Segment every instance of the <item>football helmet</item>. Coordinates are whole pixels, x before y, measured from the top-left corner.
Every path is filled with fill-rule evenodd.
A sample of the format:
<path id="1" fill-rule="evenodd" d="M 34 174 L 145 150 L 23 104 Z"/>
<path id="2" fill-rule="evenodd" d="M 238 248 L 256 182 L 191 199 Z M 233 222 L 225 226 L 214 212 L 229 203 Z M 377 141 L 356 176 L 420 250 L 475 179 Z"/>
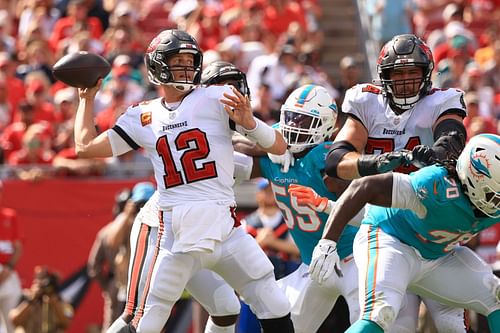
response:
<path id="1" fill-rule="evenodd" d="M 244 73 L 231 63 L 224 61 L 217 61 L 213 62 L 203 70 L 201 77 L 201 83 L 206 85 L 219 84 L 223 83 L 235 86 L 243 95 L 250 95 L 245 73 Z"/>
<path id="2" fill-rule="evenodd" d="M 174 29 L 161 31 L 151 42 L 145 54 L 145 62 L 150 82 L 156 85 L 172 85 L 183 92 L 191 89 L 196 85 L 200 83 L 203 58 L 202 53 L 195 39 L 189 34 L 183 31 Z M 193 54 L 194 58 L 193 66 L 175 66 L 170 67 L 167 62 L 170 56 L 180 53 L 188 53 Z M 174 72 L 184 72 L 186 80 L 175 80 Z M 188 79 L 188 72 L 194 72 L 192 80 Z"/>
<path id="3" fill-rule="evenodd" d="M 429 92 L 432 86 L 431 77 L 434 66 L 432 52 L 425 42 L 416 36 L 411 34 L 403 34 L 394 37 L 384 45 L 379 55 L 377 63 L 377 70 L 384 96 L 388 99 L 390 106 L 404 111 L 410 109 L 424 96 Z M 409 84 L 418 84 L 417 79 L 409 80 L 399 80 L 395 81 L 391 80 L 391 72 L 396 68 L 409 67 L 416 66 L 422 68 L 422 76 L 418 91 L 412 96 L 399 97 L 395 95 L 396 85 L 403 87 Z"/>
<path id="4" fill-rule="evenodd" d="M 500 217 L 500 136 L 492 134 L 480 134 L 471 138 L 465 147 L 458 159 L 456 168 L 458 176 L 463 186 L 465 192 L 474 206 L 488 216 L 496 218 Z"/>
<path id="5" fill-rule="evenodd" d="M 325 88 L 314 84 L 310 84 L 299 87 L 291 93 L 281 108 L 279 127 L 291 153 L 298 153 L 306 149 L 329 139 L 334 132 L 337 116 L 337 105 L 331 96 Z"/>

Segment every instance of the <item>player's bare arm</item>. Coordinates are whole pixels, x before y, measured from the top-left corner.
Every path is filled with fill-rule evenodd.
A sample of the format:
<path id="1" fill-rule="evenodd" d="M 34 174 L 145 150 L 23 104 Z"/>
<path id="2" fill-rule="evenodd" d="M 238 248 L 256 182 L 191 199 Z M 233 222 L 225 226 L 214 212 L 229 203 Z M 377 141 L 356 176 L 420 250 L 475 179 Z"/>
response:
<path id="1" fill-rule="evenodd" d="M 324 230 L 323 237 L 337 242 L 344 228 L 353 217 L 368 203 L 381 206 L 391 207 L 392 201 L 393 173 L 387 173 L 368 177 L 364 177 L 353 181 L 336 203 L 335 209 L 331 213 Z M 383 192 L 379 189 L 385 189 Z"/>
<path id="2" fill-rule="evenodd" d="M 233 94 L 224 93 L 224 99 L 220 100 L 230 119 L 236 123 L 234 124 L 241 126 L 246 135 L 255 142 L 266 152 L 279 155 L 285 153 L 287 145 L 282 135 L 277 131 L 273 129 L 268 125 L 254 117 L 253 112 L 250 105 L 250 101 L 248 97 L 240 93 L 236 88 L 232 87 Z"/>
<path id="3" fill-rule="evenodd" d="M 327 156 L 325 166 L 325 171 L 328 176 L 348 180 L 378 174 L 385 173 L 393 170 L 400 166 L 408 163 L 408 156 L 406 152 L 386 152 L 378 155 L 368 154 L 369 155 L 362 154 L 368 140 L 368 134 L 367 130 L 362 123 L 354 119 L 348 119 L 339 134 L 336 138 Z"/>
<path id="4" fill-rule="evenodd" d="M 83 158 L 108 157 L 112 157 L 112 149 L 107 135 L 107 131 L 98 135 L 95 127 L 93 113 L 95 95 L 101 87 L 102 80 L 99 80 L 95 86 L 90 88 L 79 88 L 79 103 L 75 118 L 74 137 L 75 135 L 75 149 L 78 157 Z"/>
<path id="5" fill-rule="evenodd" d="M 357 160 L 363 151 L 368 139 L 368 133 L 365 127 L 359 121 L 349 117 L 339 132 L 334 141 L 334 145 L 344 141 L 351 145 L 356 151 L 350 151 L 343 155 L 337 165 L 336 168 L 337 177 L 346 180 L 359 178 L 360 177 L 357 166 Z"/>

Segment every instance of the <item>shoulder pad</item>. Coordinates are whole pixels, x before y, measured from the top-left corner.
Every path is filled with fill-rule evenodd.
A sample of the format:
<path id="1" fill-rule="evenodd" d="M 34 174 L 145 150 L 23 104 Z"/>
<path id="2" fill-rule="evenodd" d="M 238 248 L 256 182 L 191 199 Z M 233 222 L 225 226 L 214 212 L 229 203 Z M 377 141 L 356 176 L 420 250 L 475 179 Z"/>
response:
<path id="1" fill-rule="evenodd" d="M 155 98 L 157 99 L 147 100 L 146 100 L 136 103 L 133 104 L 128 107 L 126 112 L 137 109 L 142 110 L 149 107 L 151 105 L 155 102 L 161 100 L 161 98 Z"/>
<path id="2" fill-rule="evenodd" d="M 365 103 L 369 100 L 376 99 L 382 92 L 381 87 L 371 84 L 359 84 L 347 90 L 345 95 L 344 102 L 351 105 L 355 105 Z M 342 109 L 347 109 L 349 108 L 344 108 L 344 104 Z"/>
<path id="3" fill-rule="evenodd" d="M 444 89 L 432 88 L 426 97 L 421 100 L 429 106 L 432 107 L 436 106 L 443 112 L 450 109 L 460 109 L 466 111 L 466 106 L 464 98 L 464 93 L 462 90 L 455 88 Z"/>

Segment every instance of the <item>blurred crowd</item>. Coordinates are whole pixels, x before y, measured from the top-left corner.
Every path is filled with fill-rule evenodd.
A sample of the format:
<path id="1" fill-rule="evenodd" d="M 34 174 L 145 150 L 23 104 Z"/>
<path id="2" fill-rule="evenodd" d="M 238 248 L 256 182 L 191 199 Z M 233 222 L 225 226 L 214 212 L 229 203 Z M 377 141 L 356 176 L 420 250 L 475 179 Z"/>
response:
<path id="1" fill-rule="evenodd" d="M 129 105 L 158 96 L 156 88 L 148 82 L 143 62 L 144 52 L 152 36 L 163 29 L 177 27 L 186 30 L 198 40 L 204 52 L 204 65 L 217 60 L 229 61 L 247 73 L 255 112 L 264 120 L 274 123 L 279 117 L 279 107 L 284 97 L 299 85 L 312 82 L 324 85 L 334 92 L 326 73 L 320 66 L 323 37 L 318 21 L 322 12 L 317 0 L 234 0 L 214 1 L 192 0 L 165 1 L 107 0 L 27 0 L 14 2 L 3 0 L 0 4 L 0 161 L 6 167 L 2 168 L 1 176 L 34 180 L 46 177 L 63 176 L 78 176 L 141 177 L 150 174 L 152 169 L 142 152 L 134 152 L 109 160 L 77 160 L 73 147 L 73 118 L 78 100 L 77 91 L 55 80 L 51 72 L 52 65 L 65 54 L 81 51 L 97 53 L 107 58 L 113 67 L 97 97 L 95 113 L 97 126 L 100 131 L 110 128 Z"/>
<path id="2" fill-rule="evenodd" d="M 113 66 L 97 98 L 96 125 L 100 131 L 110 128 L 129 105 L 158 95 L 156 88 L 148 82 L 143 63 L 144 51 L 152 36 L 162 29 L 178 27 L 195 36 L 204 52 L 204 66 L 218 59 L 231 62 L 247 74 L 255 114 L 271 124 L 278 119 L 280 105 L 289 92 L 302 84 L 315 83 L 326 87 L 340 106 L 346 89 L 359 82 L 362 75 L 361 56 L 346 56 L 339 64 L 339 78 L 330 78 L 321 66 L 324 48 L 324 33 L 320 26 L 322 12 L 319 0 L 62 0 L 26 0 L 13 2 L 2 0 L 0 4 L 0 150 L 1 176 L 35 180 L 40 178 L 58 176 L 75 176 L 142 177 L 151 174 L 151 166 L 141 151 L 106 160 L 97 159 L 77 160 L 73 147 L 73 117 L 78 100 L 77 91 L 55 80 L 50 71 L 56 60 L 68 53 L 86 51 L 102 54 Z M 465 90 L 469 114 L 466 124 L 470 136 L 482 132 L 498 133 L 500 110 L 500 83 L 499 0 L 359 0 L 366 3 L 366 9 L 370 15 L 372 38 L 381 46 L 395 34 L 414 32 L 426 39 L 435 56 L 434 86 L 443 89 L 454 87 Z"/>

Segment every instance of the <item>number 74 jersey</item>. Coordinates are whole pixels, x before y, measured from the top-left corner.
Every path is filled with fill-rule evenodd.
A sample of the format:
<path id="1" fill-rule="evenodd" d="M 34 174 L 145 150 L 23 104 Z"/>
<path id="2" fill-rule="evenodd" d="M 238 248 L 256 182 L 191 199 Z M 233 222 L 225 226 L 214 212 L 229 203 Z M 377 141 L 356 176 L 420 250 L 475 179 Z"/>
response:
<path id="1" fill-rule="evenodd" d="M 360 121 L 368 131 L 368 140 L 365 149 L 365 154 L 377 154 L 405 149 L 412 150 L 417 144 L 430 145 L 434 144 L 433 127 L 439 117 L 448 110 L 466 115 L 466 108 L 462 91 L 457 89 L 433 89 L 412 108 L 399 115 L 393 112 L 383 96 L 380 87 L 369 84 L 359 84 L 348 90 L 342 106 L 342 111 Z M 406 173 L 412 170 L 399 170 Z"/>
<path id="2" fill-rule="evenodd" d="M 133 149 L 144 148 L 153 165 L 156 182 L 160 193 L 159 207 L 163 209 L 182 203 L 200 201 L 215 201 L 227 204 L 234 204 L 233 179 L 234 164 L 233 160 L 232 131 L 229 125 L 229 119 L 220 102 L 223 92 L 232 93 L 228 86 L 197 87 L 184 98 L 176 109 L 170 110 L 160 98 L 138 104 L 130 107 L 118 120 L 113 129 Z"/>

